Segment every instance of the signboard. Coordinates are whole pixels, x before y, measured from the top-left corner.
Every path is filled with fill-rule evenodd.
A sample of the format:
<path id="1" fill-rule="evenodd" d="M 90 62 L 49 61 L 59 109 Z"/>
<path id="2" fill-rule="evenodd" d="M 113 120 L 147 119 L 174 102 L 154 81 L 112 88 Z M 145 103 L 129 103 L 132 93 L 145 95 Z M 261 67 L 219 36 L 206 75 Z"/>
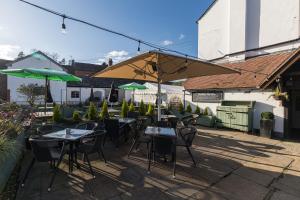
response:
<path id="1" fill-rule="evenodd" d="M 221 91 L 207 91 L 203 92 L 193 92 L 192 95 L 192 101 L 195 102 L 218 102 L 222 100 L 223 100 L 223 92 Z"/>

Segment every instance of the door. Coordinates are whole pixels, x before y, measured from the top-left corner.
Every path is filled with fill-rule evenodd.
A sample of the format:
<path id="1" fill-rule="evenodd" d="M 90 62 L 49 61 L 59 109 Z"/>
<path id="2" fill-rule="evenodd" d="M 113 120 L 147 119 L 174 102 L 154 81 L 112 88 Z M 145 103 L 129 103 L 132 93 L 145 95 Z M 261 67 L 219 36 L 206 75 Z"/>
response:
<path id="1" fill-rule="evenodd" d="M 292 99 L 291 97 L 292 105 L 292 128 L 299 129 L 300 129 L 300 92 L 298 89 L 297 91 L 293 91 L 292 94 Z"/>

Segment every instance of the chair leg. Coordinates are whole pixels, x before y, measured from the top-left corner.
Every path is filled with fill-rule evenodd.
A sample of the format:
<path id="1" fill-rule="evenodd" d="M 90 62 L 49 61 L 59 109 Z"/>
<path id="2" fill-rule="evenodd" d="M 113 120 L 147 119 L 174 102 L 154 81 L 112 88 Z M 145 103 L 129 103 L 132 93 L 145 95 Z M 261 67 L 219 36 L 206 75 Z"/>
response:
<path id="1" fill-rule="evenodd" d="M 189 147 L 187 145 L 186 148 L 190 156 L 191 157 L 194 164 L 195 167 L 196 165 L 196 163 L 192 154 Z"/>
<path id="2" fill-rule="evenodd" d="M 146 173 L 150 174 L 150 170 L 151 160 L 152 151 L 151 144 L 148 149 L 148 172 Z"/>
<path id="3" fill-rule="evenodd" d="M 173 165 L 173 178 L 175 178 L 176 168 L 176 149 L 174 154 L 173 152 L 173 160 L 174 158 Z"/>
<path id="4" fill-rule="evenodd" d="M 128 159 L 136 143 L 136 139 L 133 139 L 133 142 L 128 153 Z"/>
<path id="5" fill-rule="evenodd" d="M 27 179 L 29 173 L 35 162 L 35 158 L 33 158 L 28 168 L 27 169 L 24 177 L 21 184 L 21 187 L 24 187 L 26 179 Z"/>
<path id="6" fill-rule="evenodd" d="M 52 185 L 54 181 L 56 175 L 59 168 L 59 166 L 63 158 L 63 156 L 62 154 L 57 163 L 57 165 L 54 170 L 54 172 L 51 179 L 48 189 L 48 192 L 52 191 L 51 190 Z"/>
<path id="7" fill-rule="evenodd" d="M 107 163 L 107 161 L 104 155 L 103 148 L 102 150 L 101 146 L 98 152 L 98 155 L 100 150 L 100 152 L 102 157 L 105 163 Z M 99 156 L 100 156 L 100 155 L 99 154 Z"/>
<path id="8" fill-rule="evenodd" d="M 91 164 L 87 154 L 85 154 L 86 159 L 89 167 L 90 169 L 91 175 L 92 173 L 93 178 L 95 178 L 95 177 Z"/>

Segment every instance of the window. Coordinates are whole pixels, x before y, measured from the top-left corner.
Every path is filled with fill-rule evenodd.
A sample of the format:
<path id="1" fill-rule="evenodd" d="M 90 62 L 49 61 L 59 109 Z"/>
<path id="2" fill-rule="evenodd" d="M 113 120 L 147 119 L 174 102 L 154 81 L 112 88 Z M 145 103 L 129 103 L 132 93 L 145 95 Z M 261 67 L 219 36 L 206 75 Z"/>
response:
<path id="1" fill-rule="evenodd" d="M 218 102 L 222 100 L 223 100 L 223 92 L 221 91 L 206 91 L 202 92 L 193 92 L 192 95 L 192 101 L 195 102 Z"/>
<path id="2" fill-rule="evenodd" d="M 71 98 L 79 98 L 80 93 L 78 92 L 80 91 L 71 91 Z"/>

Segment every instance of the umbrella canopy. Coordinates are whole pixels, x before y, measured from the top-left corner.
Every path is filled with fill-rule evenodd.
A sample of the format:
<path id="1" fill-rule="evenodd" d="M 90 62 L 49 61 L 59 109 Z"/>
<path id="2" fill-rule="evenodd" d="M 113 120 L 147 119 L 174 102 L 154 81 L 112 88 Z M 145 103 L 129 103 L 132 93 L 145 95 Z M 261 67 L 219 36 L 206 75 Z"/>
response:
<path id="1" fill-rule="evenodd" d="M 71 81 L 77 81 L 77 82 L 81 81 L 81 78 L 75 76 L 67 73 L 68 72 L 44 68 L 43 69 L 35 68 L 25 68 L 23 69 L 10 69 L 0 70 L 0 73 L 5 74 L 12 76 L 23 78 L 43 79 L 46 79 L 56 81 L 66 81 L 64 82 Z"/>
<path id="2" fill-rule="evenodd" d="M 95 74 L 94 77 L 109 78 L 122 78 L 127 79 L 140 80 L 158 83 L 157 103 L 158 109 L 158 121 L 162 120 L 161 119 L 161 111 L 160 107 L 161 103 L 161 83 L 177 80 L 196 77 L 203 76 L 217 75 L 222 74 L 239 73 L 239 72 L 229 68 L 224 67 L 208 62 L 203 61 L 198 59 L 193 59 L 176 55 L 170 54 L 164 52 L 158 51 L 149 51 L 149 52 L 142 54 L 107 68 Z"/>
<path id="3" fill-rule="evenodd" d="M 119 89 L 130 90 L 144 90 L 148 88 L 144 85 L 143 85 L 133 82 L 134 83 L 125 84 L 118 87 Z"/>
<path id="4" fill-rule="evenodd" d="M 161 83 L 170 81 L 183 79 L 202 76 L 206 76 L 222 74 L 239 73 L 239 72 L 229 68 L 224 67 L 211 63 L 202 61 L 197 59 L 193 59 L 175 55 L 170 54 L 158 51 L 150 51 L 114 65 L 103 70 L 95 74 L 94 77 L 109 78 L 122 78 L 127 79 L 140 80 L 152 82 L 159 82 Z"/>

